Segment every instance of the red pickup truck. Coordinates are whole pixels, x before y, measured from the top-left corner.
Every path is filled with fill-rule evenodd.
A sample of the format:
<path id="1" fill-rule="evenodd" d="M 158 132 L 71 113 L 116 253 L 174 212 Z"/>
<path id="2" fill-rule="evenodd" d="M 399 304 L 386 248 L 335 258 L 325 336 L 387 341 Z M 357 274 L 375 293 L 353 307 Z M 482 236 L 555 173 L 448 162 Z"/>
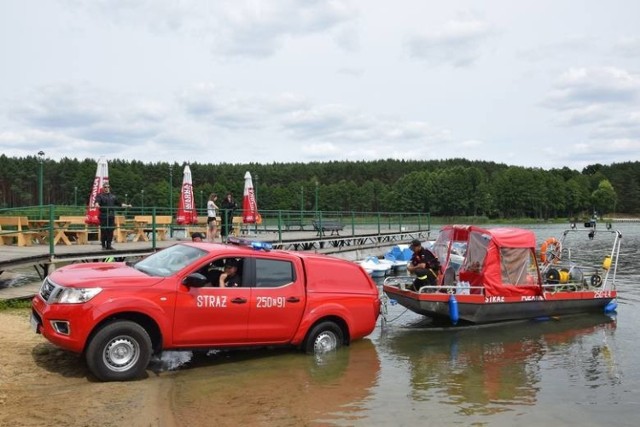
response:
<path id="1" fill-rule="evenodd" d="M 177 244 L 153 254 L 134 264 L 121 262 L 73 264 L 60 268 L 45 278 L 38 294 L 33 298 L 31 321 L 34 330 L 61 348 L 83 354 L 90 370 L 98 379 L 105 381 L 130 380 L 144 375 L 151 356 L 166 350 L 184 350 L 285 345 L 298 347 L 311 354 L 330 351 L 373 332 L 380 310 L 379 292 L 376 285 L 362 268 L 354 263 L 332 257 L 308 253 L 264 249 L 265 245 L 250 243 L 228 245 L 190 242 Z"/>

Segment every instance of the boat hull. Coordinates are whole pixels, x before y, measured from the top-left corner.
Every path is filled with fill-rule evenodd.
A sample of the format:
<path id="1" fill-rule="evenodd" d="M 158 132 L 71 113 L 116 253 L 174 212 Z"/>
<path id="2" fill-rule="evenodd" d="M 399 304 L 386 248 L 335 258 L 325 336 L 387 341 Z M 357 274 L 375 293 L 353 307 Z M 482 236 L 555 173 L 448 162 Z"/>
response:
<path id="1" fill-rule="evenodd" d="M 386 273 L 386 270 L 367 270 L 370 276 L 374 278 L 380 278 L 385 277 Z"/>
<path id="2" fill-rule="evenodd" d="M 486 297 L 482 295 L 455 295 L 458 311 L 459 320 L 476 324 L 557 316 L 593 312 L 603 312 L 605 307 L 618 296 L 615 291 L 578 291 L 576 292 L 565 292 L 547 293 L 543 296 L 497 297 Z M 418 314 L 434 318 L 450 318 L 449 293 L 419 293 L 390 286 L 384 286 L 384 291 L 388 297 L 395 300 L 401 305 Z"/>

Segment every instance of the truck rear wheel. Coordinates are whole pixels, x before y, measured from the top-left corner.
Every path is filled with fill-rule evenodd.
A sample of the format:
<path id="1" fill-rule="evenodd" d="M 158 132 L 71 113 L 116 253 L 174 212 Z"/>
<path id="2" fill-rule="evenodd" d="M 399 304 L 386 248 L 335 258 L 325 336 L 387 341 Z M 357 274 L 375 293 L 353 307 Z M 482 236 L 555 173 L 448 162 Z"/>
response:
<path id="1" fill-rule="evenodd" d="M 314 326 L 309 333 L 305 341 L 304 348 L 305 352 L 309 354 L 320 354 L 336 350 L 338 348 L 343 344 L 343 333 L 340 327 L 332 321 L 325 321 Z"/>
<path id="2" fill-rule="evenodd" d="M 90 371 L 99 379 L 103 381 L 125 381 L 140 377 L 144 372 L 150 360 L 152 348 L 151 340 L 146 330 L 136 322 L 120 320 L 108 324 L 103 327 L 94 335 L 86 349 L 85 358 Z"/>

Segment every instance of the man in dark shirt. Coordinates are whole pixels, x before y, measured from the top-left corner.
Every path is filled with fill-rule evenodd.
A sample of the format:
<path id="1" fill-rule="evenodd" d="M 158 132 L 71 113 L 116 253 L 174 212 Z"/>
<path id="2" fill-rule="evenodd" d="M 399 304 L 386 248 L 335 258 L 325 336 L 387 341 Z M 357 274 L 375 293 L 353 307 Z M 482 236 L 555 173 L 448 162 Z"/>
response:
<path id="1" fill-rule="evenodd" d="M 97 195 L 95 201 L 95 207 L 100 207 L 100 233 L 102 248 L 108 250 L 113 249 L 112 244 L 114 229 L 115 210 L 113 209 L 117 206 L 126 207 L 131 207 L 130 204 L 121 203 L 115 194 L 111 193 L 109 183 L 105 183 L 102 188 L 102 192 Z"/>
<path id="2" fill-rule="evenodd" d="M 223 273 L 220 275 L 219 282 L 219 287 L 237 287 L 241 286 L 241 280 L 239 274 L 238 276 L 239 261 L 232 259 L 228 259 L 225 264 Z"/>
<path id="3" fill-rule="evenodd" d="M 419 274 L 424 277 L 423 280 L 427 280 L 431 285 L 435 285 L 440 268 L 440 264 L 436 256 L 429 250 L 423 247 L 419 239 L 414 239 L 410 246 L 413 252 L 412 257 L 408 266 L 408 271 L 413 274 Z"/>
<path id="4" fill-rule="evenodd" d="M 232 222 L 234 212 L 237 208 L 237 204 L 233 198 L 232 193 L 229 192 L 224 199 L 221 204 L 221 231 L 222 241 L 225 242 L 227 241 L 227 236 L 233 231 Z"/>

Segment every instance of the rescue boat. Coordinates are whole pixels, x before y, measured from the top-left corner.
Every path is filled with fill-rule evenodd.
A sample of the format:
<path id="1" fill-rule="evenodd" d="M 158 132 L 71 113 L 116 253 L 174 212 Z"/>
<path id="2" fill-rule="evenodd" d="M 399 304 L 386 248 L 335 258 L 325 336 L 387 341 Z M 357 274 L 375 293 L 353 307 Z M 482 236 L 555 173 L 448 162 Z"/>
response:
<path id="1" fill-rule="evenodd" d="M 617 294 L 615 282 L 622 236 L 618 230 L 587 230 L 569 229 L 564 231 L 559 239 L 551 238 L 544 240 L 541 252 L 537 251 L 536 237 L 532 230 L 511 227 L 483 228 L 471 225 L 449 225 L 442 228 L 433 250 L 443 266 L 436 284 L 423 284 L 413 276 L 387 277 L 382 288 L 388 298 L 416 313 L 436 319 L 448 319 L 453 323 L 486 323 L 557 316 L 590 312 L 615 311 Z"/>

